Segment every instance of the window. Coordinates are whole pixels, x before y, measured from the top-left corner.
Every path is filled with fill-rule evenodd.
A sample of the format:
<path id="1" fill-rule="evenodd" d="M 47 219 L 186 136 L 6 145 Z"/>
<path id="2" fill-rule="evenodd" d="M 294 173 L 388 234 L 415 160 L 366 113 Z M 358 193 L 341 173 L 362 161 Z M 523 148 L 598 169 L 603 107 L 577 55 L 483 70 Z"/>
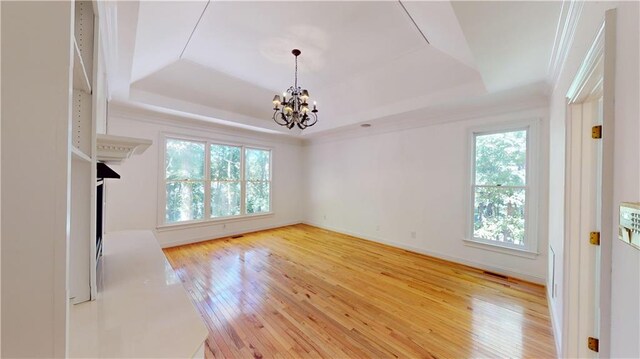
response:
<path id="1" fill-rule="evenodd" d="M 246 209 L 247 213 L 253 213 L 268 212 L 270 209 L 270 152 L 265 150 L 248 148 L 245 150 L 246 186 Z"/>
<path id="2" fill-rule="evenodd" d="M 164 205 L 163 224 L 170 224 L 203 221 L 207 220 L 268 213 L 271 209 L 271 151 L 267 149 L 252 148 L 239 145 L 230 145 L 194 140 L 174 138 L 166 138 L 165 144 Z"/>
<path id="3" fill-rule="evenodd" d="M 210 209 L 211 217 L 224 217 L 238 215 L 241 213 L 241 190 L 242 186 L 241 175 L 241 158 L 242 148 L 237 146 L 232 146 L 212 144 L 210 147 L 210 161 L 211 165 L 210 176 L 211 180 L 210 187 Z"/>
<path id="4" fill-rule="evenodd" d="M 472 137 L 473 145 L 472 184 L 471 188 L 472 202 L 471 240 L 477 242 L 531 252 L 536 250 L 533 216 L 535 205 L 532 182 L 532 164 L 535 162 L 531 160 L 532 143 L 531 139 L 533 130 L 532 125 L 481 132 L 474 132 Z"/>
<path id="5" fill-rule="evenodd" d="M 204 219 L 205 160 L 205 143 L 172 139 L 168 139 L 166 143 L 165 175 L 166 203 L 166 223 L 185 221 L 198 220 Z"/>

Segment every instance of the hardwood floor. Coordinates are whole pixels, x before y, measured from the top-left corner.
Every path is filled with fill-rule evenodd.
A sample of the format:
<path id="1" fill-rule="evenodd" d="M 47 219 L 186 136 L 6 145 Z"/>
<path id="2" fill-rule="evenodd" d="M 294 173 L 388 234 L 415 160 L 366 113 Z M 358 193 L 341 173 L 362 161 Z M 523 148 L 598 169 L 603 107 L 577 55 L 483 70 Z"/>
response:
<path id="1" fill-rule="evenodd" d="M 489 275 L 475 269 L 345 235 L 305 225 L 296 225 L 244 235 L 240 238 L 226 238 L 166 249 L 165 254 L 182 281 L 205 320 L 210 332 L 205 349 L 208 358 L 299 358 L 303 357 L 326 358 L 423 358 L 516 357 L 555 358 L 555 348 L 544 288 L 533 284 Z"/>

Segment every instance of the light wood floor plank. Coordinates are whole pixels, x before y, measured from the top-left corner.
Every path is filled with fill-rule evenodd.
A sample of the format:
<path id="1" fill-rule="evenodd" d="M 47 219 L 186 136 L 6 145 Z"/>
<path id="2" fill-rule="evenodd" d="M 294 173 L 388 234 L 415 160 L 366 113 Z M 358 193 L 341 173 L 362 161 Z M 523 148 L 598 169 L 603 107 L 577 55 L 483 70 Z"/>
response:
<path id="1" fill-rule="evenodd" d="M 206 358 L 435 358 L 508 357 L 555 358 L 555 348 L 544 287 L 522 281 L 491 276 L 480 270 L 349 236 L 305 225 L 296 225 L 248 234 L 240 238 L 221 239 L 165 249 L 165 253 L 204 319 L 210 332 L 205 349 Z"/>

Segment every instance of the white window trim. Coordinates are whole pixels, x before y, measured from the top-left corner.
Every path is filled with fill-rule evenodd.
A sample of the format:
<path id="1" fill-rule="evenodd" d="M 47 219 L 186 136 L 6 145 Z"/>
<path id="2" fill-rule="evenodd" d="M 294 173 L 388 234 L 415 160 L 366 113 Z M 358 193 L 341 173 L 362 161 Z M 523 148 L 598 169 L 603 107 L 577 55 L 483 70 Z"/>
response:
<path id="1" fill-rule="evenodd" d="M 275 214 L 273 206 L 273 148 L 266 146 L 234 142 L 226 140 L 170 133 L 160 133 L 158 174 L 157 209 L 157 222 L 156 229 L 161 230 L 167 230 L 196 227 L 269 217 Z M 205 200 L 204 220 L 194 220 L 169 223 L 165 223 L 166 211 L 165 165 L 166 155 L 166 143 L 168 139 L 173 139 L 205 143 L 205 183 L 209 183 L 210 163 L 209 146 L 213 144 L 220 145 L 236 146 L 241 148 L 241 210 L 240 215 L 210 218 L 210 209 Z M 245 163 L 244 158 L 246 149 L 252 149 L 265 150 L 270 152 L 269 161 L 269 181 L 270 185 L 269 192 L 269 212 L 263 212 L 247 214 L 245 193 L 246 189 L 246 180 L 244 179 Z M 205 199 L 209 194 L 210 190 L 209 186 L 205 185 Z"/>
<path id="2" fill-rule="evenodd" d="M 467 229 L 463 243 L 468 246 L 529 258 L 535 258 L 538 254 L 538 238 L 539 188 L 538 180 L 540 156 L 539 144 L 540 140 L 540 118 L 506 122 L 471 128 L 468 134 L 468 172 L 469 170 L 467 189 Z M 475 161 L 475 137 L 479 135 L 512 131 L 527 129 L 527 171 L 525 214 L 525 245 L 522 247 L 515 245 L 473 237 L 474 229 L 474 211 Z"/>

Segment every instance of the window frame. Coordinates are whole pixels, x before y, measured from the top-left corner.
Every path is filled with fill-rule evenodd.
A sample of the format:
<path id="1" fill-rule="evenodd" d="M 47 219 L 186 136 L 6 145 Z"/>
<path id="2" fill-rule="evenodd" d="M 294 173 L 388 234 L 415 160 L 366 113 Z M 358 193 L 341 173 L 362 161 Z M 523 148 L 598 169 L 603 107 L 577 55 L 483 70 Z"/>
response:
<path id="1" fill-rule="evenodd" d="M 158 173 L 158 197 L 157 223 L 156 228 L 160 230 L 165 229 L 170 229 L 178 227 L 193 227 L 251 219 L 274 215 L 273 200 L 273 148 L 266 146 L 251 144 L 247 144 L 211 138 L 169 133 L 161 133 L 160 137 Z M 204 219 L 174 222 L 166 222 L 166 171 L 165 167 L 166 157 L 166 148 L 168 140 L 177 140 L 197 142 L 205 144 L 204 214 Z M 217 145 L 239 147 L 241 152 L 240 180 L 241 188 L 240 214 L 221 217 L 211 217 L 211 183 L 213 182 L 211 178 L 211 145 Z M 269 152 L 269 211 L 257 213 L 246 213 L 245 148 L 264 150 Z"/>
<path id="2" fill-rule="evenodd" d="M 162 172 L 160 175 L 163 195 L 164 200 L 162 209 L 163 213 L 163 224 L 166 217 L 166 185 L 170 182 L 203 182 L 204 197 L 206 200 L 207 192 L 207 157 L 206 153 L 207 149 L 207 145 L 206 141 L 193 139 L 189 139 L 174 137 L 166 137 L 163 142 L 163 154 L 161 165 Z M 204 145 L 203 151 L 204 149 L 205 162 L 203 170 L 203 179 L 201 180 L 186 179 L 182 180 L 166 180 L 166 152 L 167 140 L 172 140 L 187 141 L 202 144 Z M 199 222 L 207 218 L 207 214 L 206 201 L 203 210 L 203 219 L 198 219 L 186 221 L 174 222 L 176 223 Z"/>
<path id="3" fill-rule="evenodd" d="M 271 202 L 272 194 L 272 150 L 263 148 L 250 145 L 242 146 L 242 152 L 241 156 L 242 160 L 242 171 L 241 176 L 242 180 L 241 189 L 242 193 L 241 204 L 241 213 L 248 215 L 255 215 L 263 213 L 267 213 L 271 212 L 272 200 Z M 269 177 L 267 181 L 247 180 L 245 171 L 246 169 L 246 161 L 245 163 L 246 151 L 249 150 L 269 151 Z M 247 182 L 264 183 L 269 183 L 269 212 L 250 213 L 252 214 L 247 213 L 247 199 L 246 195 L 247 191 Z"/>
<path id="4" fill-rule="evenodd" d="M 539 127 L 540 119 L 530 119 L 506 122 L 471 128 L 468 135 L 469 153 L 468 169 L 469 173 L 469 182 L 467 186 L 467 233 L 464 239 L 465 245 L 486 249 L 508 254 L 512 254 L 527 257 L 534 257 L 538 255 L 538 233 L 539 191 L 538 184 L 539 162 Z M 525 223 L 524 246 L 474 237 L 475 191 L 477 187 L 502 188 L 525 188 L 525 206 L 524 211 Z M 476 137 L 484 135 L 519 131 L 527 130 L 526 163 L 526 181 L 524 186 L 506 186 L 476 185 Z"/>

